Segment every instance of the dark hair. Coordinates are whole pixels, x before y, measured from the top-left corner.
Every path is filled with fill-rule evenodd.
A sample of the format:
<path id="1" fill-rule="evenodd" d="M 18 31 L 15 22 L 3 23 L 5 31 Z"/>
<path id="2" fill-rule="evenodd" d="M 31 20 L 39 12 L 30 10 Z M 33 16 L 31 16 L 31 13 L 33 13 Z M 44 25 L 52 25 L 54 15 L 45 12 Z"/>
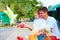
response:
<path id="1" fill-rule="evenodd" d="M 20 23 L 21 23 L 21 21 L 17 22 Z"/>
<path id="2" fill-rule="evenodd" d="M 48 11 L 47 7 L 40 7 L 38 11 L 39 14 L 39 11 L 48 12 Z"/>

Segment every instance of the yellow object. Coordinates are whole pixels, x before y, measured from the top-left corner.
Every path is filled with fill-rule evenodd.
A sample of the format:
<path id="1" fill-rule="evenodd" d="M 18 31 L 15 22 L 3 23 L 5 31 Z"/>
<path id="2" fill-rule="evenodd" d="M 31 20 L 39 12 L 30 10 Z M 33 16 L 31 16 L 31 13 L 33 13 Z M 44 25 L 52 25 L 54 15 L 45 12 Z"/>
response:
<path id="1" fill-rule="evenodd" d="M 28 39 L 31 40 L 38 40 L 36 34 L 33 34 L 29 35 Z"/>
<path id="2" fill-rule="evenodd" d="M 32 31 L 32 32 L 28 37 L 29 40 L 38 40 L 37 36 L 37 32 L 34 28 Z"/>

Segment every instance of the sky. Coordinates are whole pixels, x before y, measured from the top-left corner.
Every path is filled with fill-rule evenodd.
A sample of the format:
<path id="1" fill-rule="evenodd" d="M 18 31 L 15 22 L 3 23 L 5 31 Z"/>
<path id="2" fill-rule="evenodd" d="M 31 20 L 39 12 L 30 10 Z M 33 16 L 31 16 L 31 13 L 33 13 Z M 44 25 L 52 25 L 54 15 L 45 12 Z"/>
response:
<path id="1" fill-rule="evenodd" d="M 51 5 L 52 6 L 53 6 L 60 3 L 60 0 L 36 0 L 39 2 L 40 1 L 44 4 L 42 5 L 47 7 Z"/>

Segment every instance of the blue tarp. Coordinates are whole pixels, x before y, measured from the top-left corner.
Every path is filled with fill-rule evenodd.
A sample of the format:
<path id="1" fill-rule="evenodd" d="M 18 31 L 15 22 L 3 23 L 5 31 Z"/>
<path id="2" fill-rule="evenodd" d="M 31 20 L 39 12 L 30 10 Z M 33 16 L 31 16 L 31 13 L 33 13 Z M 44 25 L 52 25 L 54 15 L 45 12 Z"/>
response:
<path id="1" fill-rule="evenodd" d="M 0 21 L 2 18 L 2 12 L 0 12 Z"/>
<path id="2" fill-rule="evenodd" d="M 57 4 L 53 6 L 49 8 L 48 7 L 48 11 L 52 11 L 56 8 L 60 7 L 60 4 Z"/>
<path id="3" fill-rule="evenodd" d="M 2 25 L 6 24 L 10 24 L 10 19 L 7 14 L 6 16 L 6 13 L 2 12 L 0 12 L 0 13 L 0 20 L 2 20 Z"/>

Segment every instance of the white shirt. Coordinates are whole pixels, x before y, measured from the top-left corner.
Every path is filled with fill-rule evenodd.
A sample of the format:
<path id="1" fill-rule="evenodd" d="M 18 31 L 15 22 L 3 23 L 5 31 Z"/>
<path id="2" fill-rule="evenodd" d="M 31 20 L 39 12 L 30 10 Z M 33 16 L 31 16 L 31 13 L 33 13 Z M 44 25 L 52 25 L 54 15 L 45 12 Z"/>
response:
<path id="1" fill-rule="evenodd" d="M 45 30 L 50 34 L 51 34 L 51 29 L 50 28 L 52 27 L 47 25 L 45 20 L 42 18 L 38 18 L 40 19 L 35 19 L 33 23 L 33 31 Z"/>
<path id="2" fill-rule="evenodd" d="M 45 26 L 49 28 L 52 28 L 52 34 L 58 38 L 60 38 L 60 34 L 57 26 L 57 23 L 56 21 L 55 18 L 48 16 L 47 20 L 42 19 L 41 17 L 40 19 L 35 19 L 33 23 L 33 27 L 34 27 L 34 29 L 36 29 L 36 30 L 40 30 L 45 27 Z M 46 25 L 45 25 L 46 22 Z M 46 26 L 47 25 L 47 26 Z"/>
<path id="3" fill-rule="evenodd" d="M 57 22 L 56 22 L 55 18 L 48 16 L 47 21 L 46 19 L 46 24 L 51 27 L 52 27 L 52 34 L 55 36 L 57 36 L 57 38 L 60 38 L 60 34 L 57 26 Z"/>
<path id="4" fill-rule="evenodd" d="M 44 19 L 40 18 L 39 19 L 35 19 L 33 23 L 33 28 L 37 30 L 42 30 L 45 26 L 46 28 L 46 24 Z"/>

